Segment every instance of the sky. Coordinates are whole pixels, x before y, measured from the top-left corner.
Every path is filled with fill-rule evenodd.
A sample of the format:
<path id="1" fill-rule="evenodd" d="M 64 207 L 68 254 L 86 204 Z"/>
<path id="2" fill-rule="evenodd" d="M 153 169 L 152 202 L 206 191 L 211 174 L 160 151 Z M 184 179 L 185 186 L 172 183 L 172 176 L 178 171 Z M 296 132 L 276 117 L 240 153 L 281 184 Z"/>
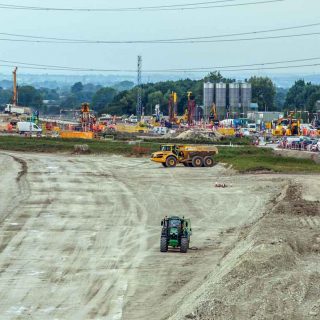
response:
<path id="1" fill-rule="evenodd" d="M 177 11 L 117 12 L 77 12 L 31 11 L 0 9 L 0 31 L 4 33 L 20 34 L 36 36 L 99 40 L 144 40 L 219 35 L 223 34 L 255 31 L 268 29 L 283 28 L 320 22 L 320 0 L 285 0 L 284 1 L 257 5 Z M 280 39 L 234 42 L 178 44 L 59 44 L 8 42 L 0 41 L 0 60 L 18 61 L 28 63 L 88 68 L 136 70 L 137 56 L 143 55 L 143 70 L 182 68 L 193 68 L 250 64 L 320 57 L 320 35 L 303 37 Z M 200 2 L 200 0 L 70 0 L 0 0 L 0 4 L 70 8 L 110 8 L 180 4 Z M 301 74 L 319 74 L 320 65 L 318 66 L 269 71 L 260 69 L 251 73 L 263 75 L 282 73 Z M 320 26 L 260 35 L 282 35 L 313 32 L 320 32 Z M 18 72 L 29 73 L 67 73 L 64 71 L 53 71 L 31 70 L 20 67 Z M 2 66 L 0 61 L 0 73 L 10 73 L 12 68 Z M 235 3 L 253 2 L 255 0 L 234 0 Z M 296 64 L 308 64 L 308 62 L 297 62 Z M 2 35 L 1 39 L 9 37 Z M 227 77 L 229 72 L 223 72 Z M 311 63 L 320 63 L 320 60 Z"/>

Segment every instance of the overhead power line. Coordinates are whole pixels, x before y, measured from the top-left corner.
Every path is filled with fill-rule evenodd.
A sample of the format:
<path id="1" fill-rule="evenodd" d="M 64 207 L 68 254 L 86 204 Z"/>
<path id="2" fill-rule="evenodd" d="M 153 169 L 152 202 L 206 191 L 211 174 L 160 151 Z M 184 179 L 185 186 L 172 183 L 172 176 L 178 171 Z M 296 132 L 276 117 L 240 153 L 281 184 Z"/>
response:
<path id="1" fill-rule="evenodd" d="M 320 32 L 308 32 L 310 33 L 305 33 L 285 35 L 267 36 L 261 37 L 245 38 L 223 39 L 198 40 L 194 40 L 172 41 L 173 40 L 162 41 L 153 40 L 147 41 L 90 41 L 92 42 L 85 41 L 64 41 L 38 40 L 18 39 L 0 38 L 0 41 L 9 42 L 32 43 L 60 44 L 184 44 L 207 43 L 235 42 L 241 42 L 261 40 L 280 39 L 289 38 L 293 38 L 311 36 L 320 35 Z"/>
<path id="2" fill-rule="evenodd" d="M 225 72 L 232 71 L 243 71 L 268 70 L 298 68 L 315 66 L 319 66 L 320 62 L 309 64 L 288 65 L 282 66 L 274 66 L 274 65 L 295 63 L 302 62 L 307 62 L 320 60 L 320 57 L 310 58 L 278 61 L 257 63 L 253 64 L 232 65 L 218 66 L 207 67 L 189 68 L 183 68 L 163 69 L 143 70 L 143 72 L 148 73 L 161 73 L 184 72 L 207 72 L 216 70 Z M 131 69 L 112 69 L 94 68 L 74 67 L 60 66 L 56 65 L 36 64 L 23 62 L 4 60 L 0 60 L 3 64 L 0 63 L 0 68 L 1 66 L 10 67 L 18 66 L 21 68 L 39 70 L 64 71 L 89 72 L 118 72 L 135 73 L 138 71 Z"/>
<path id="3" fill-rule="evenodd" d="M 196 41 L 219 38 L 224 38 L 240 36 L 249 35 L 253 35 L 285 31 L 299 29 L 314 27 L 320 26 L 320 21 L 315 23 L 293 26 L 260 30 L 253 31 L 247 32 L 233 33 L 216 35 L 202 36 L 191 37 L 177 38 L 157 39 L 145 40 L 116 40 L 118 41 L 110 40 L 94 40 L 80 39 L 70 38 L 48 37 L 41 36 L 20 34 L 0 32 L 0 35 L 4 36 L 8 36 L 23 39 L 0 39 L 2 41 L 21 41 L 25 38 L 33 42 L 37 40 L 36 42 L 47 41 L 50 43 L 52 42 L 57 43 L 72 43 L 89 44 L 94 43 L 109 44 L 121 44 L 144 43 L 184 43 L 187 41 Z"/>
<path id="4" fill-rule="evenodd" d="M 79 12 L 114 12 L 151 11 L 165 11 L 188 10 L 229 7 L 234 7 L 243 6 L 265 4 L 283 2 L 287 0 L 268 0 L 258 1 L 244 2 L 238 3 L 239 0 L 220 0 L 218 1 L 211 1 L 180 4 L 165 5 L 153 6 L 129 7 L 107 8 L 63 8 L 51 7 L 29 6 L 14 5 L 2 4 L 0 2 L 0 9 L 20 10 L 43 11 L 56 11 Z"/>

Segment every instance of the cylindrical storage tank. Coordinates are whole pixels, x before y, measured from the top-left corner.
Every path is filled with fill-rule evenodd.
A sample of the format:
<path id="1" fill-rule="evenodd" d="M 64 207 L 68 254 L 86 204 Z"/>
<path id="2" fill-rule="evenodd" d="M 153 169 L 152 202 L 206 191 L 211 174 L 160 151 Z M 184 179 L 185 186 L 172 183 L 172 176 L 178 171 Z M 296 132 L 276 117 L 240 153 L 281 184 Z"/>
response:
<path id="1" fill-rule="evenodd" d="M 209 82 L 205 82 L 207 83 L 204 83 L 203 100 L 204 109 L 203 116 L 206 118 L 208 118 L 210 111 L 210 109 L 214 100 L 214 84 Z"/>
<path id="2" fill-rule="evenodd" d="M 243 110 L 242 112 L 246 114 L 247 114 L 248 111 L 252 100 L 252 87 L 250 83 L 242 83 L 241 86 L 241 106 Z"/>
<path id="3" fill-rule="evenodd" d="M 239 114 L 242 112 L 239 107 L 240 103 L 240 84 L 238 83 L 230 83 L 229 86 L 229 104 L 231 115 L 234 117 L 239 117 Z"/>
<path id="4" fill-rule="evenodd" d="M 217 112 L 219 119 L 225 119 L 227 110 L 226 111 L 227 101 L 227 85 L 224 83 L 217 83 L 216 86 L 216 97 L 215 101 L 217 110 Z"/>

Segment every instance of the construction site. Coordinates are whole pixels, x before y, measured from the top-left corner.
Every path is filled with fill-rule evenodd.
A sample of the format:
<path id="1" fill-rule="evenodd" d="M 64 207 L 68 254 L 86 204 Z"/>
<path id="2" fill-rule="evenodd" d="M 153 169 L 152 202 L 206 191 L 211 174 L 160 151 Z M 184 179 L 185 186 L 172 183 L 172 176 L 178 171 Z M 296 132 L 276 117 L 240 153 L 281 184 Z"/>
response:
<path id="1" fill-rule="evenodd" d="M 181 167 L 169 170 L 158 166 L 143 158 L 130 158 L 119 156 L 80 156 L 61 154 L 37 154 L 0 151 L 1 173 L 1 187 L 0 276 L 1 297 L 0 312 L 3 319 L 144 319 L 175 319 L 318 319 L 320 314 L 319 286 L 320 216 L 319 194 L 320 180 L 318 175 L 240 174 L 219 164 L 212 168 L 193 169 Z M 164 253 L 159 251 L 161 223 L 163 217 L 172 215 L 189 218 L 192 223 L 192 234 L 188 252 L 184 254 L 173 248 Z"/>
<path id="2" fill-rule="evenodd" d="M 137 115 L 124 119 L 114 116 L 96 117 L 87 102 L 81 105 L 74 120 L 45 118 L 29 109 L 18 105 L 18 93 L 15 68 L 13 73 L 14 85 L 12 104 L 7 105 L 2 118 L 4 128 L 0 142 L 1 183 L 0 196 L 0 282 L 1 294 L 0 313 L 2 319 L 93 319 L 130 320 L 151 319 L 190 319 L 208 320 L 215 319 L 320 319 L 319 289 L 320 285 L 320 229 L 319 128 L 303 126 L 293 113 L 259 126 L 245 118 L 228 118 L 226 86 L 218 83 L 215 94 L 211 84 L 204 83 L 204 108 L 197 107 L 192 92 L 188 92 L 185 113 L 179 117 L 177 110 L 178 95 L 173 91 L 169 96 L 167 116 L 163 115 L 157 105 L 153 117 L 144 116 L 137 105 Z M 242 153 L 242 157 L 260 147 L 272 149 L 272 163 L 277 156 L 293 158 L 289 175 L 281 165 L 272 169 L 260 165 L 258 159 L 242 173 L 236 170 L 236 163 L 223 162 L 230 149 L 242 149 L 242 139 L 252 145 Z M 235 107 L 242 100 L 244 116 L 248 114 L 251 93 L 248 84 L 233 85 L 229 97 Z M 90 149 L 89 140 L 102 145 L 125 145 L 132 150 L 129 157 L 110 152 L 105 155 Z M 35 146 L 67 141 L 74 151 L 54 152 L 49 149 L 38 152 Z M 31 145 L 23 152 L 6 144 L 6 139 Z M 299 171 L 294 162 L 297 157 L 309 160 L 301 160 Z M 238 146 L 231 145 L 232 137 Z M 201 117 L 195 114 L 201 109 Z"/>
<path id="3" fill-rule="evenodd" d="M 293 113 L 265 123 L 250 122 L 248 117 L 251 92 L 248 84 L 231 84 L 229 98 L 235 111 L 240 100 L 244 117 L 228 117 L 226 85 L 204 83 L 204 107 L 197 107 L 192 91 L 187 93 L 187 103 L 184 114 L 179 116 L 177 109 L 178 95 L 173 91 L 169 96 L 166 117 L 156 105 L 154 116 L 144 116 L 141 106 L 137 105 L 137 115 L 125 119 L 111 115 L 96 116 L 88 103 L 82 103 L 73 121 L 67 118 L 51 119 L 18 104 L 16 67 L 13 72 L 13 99 L 1 116 L 3 132 L 0 138 L 0 173 L 0 284 L 1 292 L 0 313 L 2 319 L 99 319 L 122 320 L 159 319 L 196 319 L 200 320 L 249 319 L 320 319 L 319 275 L 320 229 L 319 129 L 317 120 L 307 126 Z M 270 167 L 259 159 L 261 152 L 269 154 Z M 73 149 L 56 150 L 48 147 L 64 143 Z M 236 157 L 244 157 L 243 169 L 237 167 Z M 238 151 L 230 160 L 227 153 Z M 106 155 L 102 150 L 115 146 Z M 99 144 L 100 152 L 92 147 Z"/>
<path id="4" fill-rule="evenodd" d="M 316 51 L 320 25 L 315 15 L 320 9 L 319 1 L 285 0 L 224 0 L 203 2 L 130 0 L 117 1 L 57 0 L 42 4 L 38 1 L 6 0 L 0 6 L 1 17 L 0 90 L 0 320 L 50 319 L 61 320 L 320 320 L 320 92 L 319 57 L 310 56 Z"/>

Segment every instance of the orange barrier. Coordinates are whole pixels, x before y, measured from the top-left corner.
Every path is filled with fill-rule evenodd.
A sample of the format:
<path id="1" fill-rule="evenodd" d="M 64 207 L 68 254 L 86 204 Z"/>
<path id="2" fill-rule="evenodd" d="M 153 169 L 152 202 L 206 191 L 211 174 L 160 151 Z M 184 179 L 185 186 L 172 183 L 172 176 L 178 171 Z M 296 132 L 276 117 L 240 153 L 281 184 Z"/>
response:
<path id="1" fill-rule="evenodd" d="M 60 133 L 60 137 L 64 139 L 93 139 L 94 137 L 94 133 L 92 132 L 87 132 L 69 131 L 63 131 Z"/>

